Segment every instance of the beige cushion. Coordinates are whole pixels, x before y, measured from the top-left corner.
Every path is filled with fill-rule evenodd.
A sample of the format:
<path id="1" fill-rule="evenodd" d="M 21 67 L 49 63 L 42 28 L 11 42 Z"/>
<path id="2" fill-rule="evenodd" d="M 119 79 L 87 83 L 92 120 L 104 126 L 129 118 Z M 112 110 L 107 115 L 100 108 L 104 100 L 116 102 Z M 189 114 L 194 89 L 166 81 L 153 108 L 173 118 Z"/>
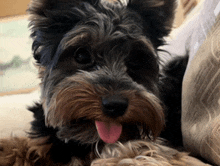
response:
<path id="1" fill-rule="evenodd" d="M 209 161 L 218 165 L 220 165 L 220 16 L 218 16 L 215 24 L 211 32 L 196 54 L 189 67 L 185 75 L 183 83 L 183 90 L 182 113 L 182 129 L 184 146 L 195 155 L 198 155 L 203 157 Z"/>
<path id="2" fill-rule="evenodd" d="M 0 138 L 6 138 L 12 136 L 26 136 L 26 132 L 28 132 L 30 128 L 30 123 L 33 119 L 33 113 L 27 110 L 27 106 L 32 106 L 35 102 L 39 101 L 40 95 L 40 91 L 38 90 L 28 94 L 26 94 L 12 95 L 0 97 Z"/>

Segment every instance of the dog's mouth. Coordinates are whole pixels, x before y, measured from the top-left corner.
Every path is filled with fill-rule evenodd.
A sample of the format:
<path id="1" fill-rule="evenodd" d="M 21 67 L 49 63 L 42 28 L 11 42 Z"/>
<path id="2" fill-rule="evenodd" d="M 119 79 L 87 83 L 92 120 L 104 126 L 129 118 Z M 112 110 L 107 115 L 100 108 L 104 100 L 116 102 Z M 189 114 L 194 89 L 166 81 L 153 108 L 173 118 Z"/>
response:
<path id="1" fill-rule="evenodd" d="M 143 129 L 144 129 L 142 124 L 136 123 L 122 123 L 115 121 L 107 120 L 96 120 L 78 119 L 76 123 L 76 121 L 71 123 L 71 125 L 67 125 L 60 127 L 57 133 L 56 133 L 58 138 L 66 143 L 67 143 L 72 140 L 74 141 L 78 141 L 82 144 L 93 144 L 99 141 L 100 140 L 104 142 L 105 143 L 110 144 L 114 143 L 118 141 L 122 142 L 126 142 L 129 140 L 134 140 L 142 138 L 142 134 L 144 137 Z"/>
<path id="2" fill-rule="evenodd" d="M 95 121 L 96 128 L 100 138 L 106 143 L 114 143 L 119 140 L 120 137 L 122 132 L 122 125 L 118 123 L 113 122 L 109 122 Z"/>

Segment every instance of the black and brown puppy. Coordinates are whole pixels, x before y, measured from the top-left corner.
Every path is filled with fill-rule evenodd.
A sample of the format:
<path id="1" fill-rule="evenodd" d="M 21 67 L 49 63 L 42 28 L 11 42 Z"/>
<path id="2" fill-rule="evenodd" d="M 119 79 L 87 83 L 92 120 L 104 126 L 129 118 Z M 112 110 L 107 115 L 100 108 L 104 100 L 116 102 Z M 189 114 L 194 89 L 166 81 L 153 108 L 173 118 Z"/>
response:
<path id="1" fill-rule="evenodd" d="M 169 34 L 174 19 L 175 0 L 130 0 L 125 3 L 119 0 L 112 1 L 92 0 L 33 0 L 28 10 L 31 15 L 30 20 L 30 25 L 32 32 L 34 57 L 38 62 L 42 94 L 40 102 L 30 109 L 34 114 L 35 119 L 32 123 L 32 129 L 29 140 L 13 140 L 22 146 L 19 151 L 21 162 L 31 165 L 89 165 L 91 160 L 95 158 L 94 149 L 96 143 L 114 143 L 118 141 L 124 142 L 130 140 L 143 139 L 147 136 L 154 139 L 159 135 L 164 126 L 165 121 L 163 109 L 159 97 L 159 60 L 157 52 L 159 46 L 163 45 L 163 37 Z M 17 162 L 18 155 L 10 158 L 9 162 Z M 8 147 L 7 154 L 14 150 L 12 145 Z"/>

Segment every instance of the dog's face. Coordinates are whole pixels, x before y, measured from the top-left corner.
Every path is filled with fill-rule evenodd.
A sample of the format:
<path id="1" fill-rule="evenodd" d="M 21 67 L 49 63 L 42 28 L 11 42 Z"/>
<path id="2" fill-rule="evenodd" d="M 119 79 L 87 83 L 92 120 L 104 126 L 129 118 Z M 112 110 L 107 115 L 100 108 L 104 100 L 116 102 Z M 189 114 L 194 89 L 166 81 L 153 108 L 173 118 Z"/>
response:
<path id="1" fill-rule="evenodd" d="M 164 123 L 164 118 L 163 111 L 157 96 L 158 91 L 157 87 L 159 67 L 158 66 L 157 47 L 161 45 L 163 41 L 163 37 L 168 34 L 171 29 L 175 0 L 130 0 L 126 6 L 118 0 L 113 2 L 85 0 L 33 0 L 29 10 L 32 15 L 30 24 L 32 31 L 34 56 L 40 66 L 40 76 L 42 80 L 42 102 L 44 110 L 46 124 L 51 127 L 58 129 L 57 137 L 62 140 L 76 140 L 82 143 L 94 143 L 101 139 L 107 143 L 113 143 L 118 140 L 123 141 L 140 138 L 142 136 L 151 135 L 155 137 L 159 134 L 163 127 Z"/>

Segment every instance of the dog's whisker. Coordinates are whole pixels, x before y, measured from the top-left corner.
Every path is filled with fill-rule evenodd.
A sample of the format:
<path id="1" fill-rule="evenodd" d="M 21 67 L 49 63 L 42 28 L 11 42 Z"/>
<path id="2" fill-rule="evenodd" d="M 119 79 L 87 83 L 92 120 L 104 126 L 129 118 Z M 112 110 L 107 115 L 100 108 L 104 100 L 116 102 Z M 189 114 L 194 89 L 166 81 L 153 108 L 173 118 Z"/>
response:
<path id="1" fill-rule="evenodd" d="M 95 145 L 95 149 L 96 157 L 97 155 L 100 159 L 101 157 L 101 156 L 98 149 L 98 145 L 99 141 L 97 141 Z"/>
<path id="2" fill-rule="evenodd" d="M 69 139 L 65 138 L 65 143 L 67 144 L 69 141 Z"/>

